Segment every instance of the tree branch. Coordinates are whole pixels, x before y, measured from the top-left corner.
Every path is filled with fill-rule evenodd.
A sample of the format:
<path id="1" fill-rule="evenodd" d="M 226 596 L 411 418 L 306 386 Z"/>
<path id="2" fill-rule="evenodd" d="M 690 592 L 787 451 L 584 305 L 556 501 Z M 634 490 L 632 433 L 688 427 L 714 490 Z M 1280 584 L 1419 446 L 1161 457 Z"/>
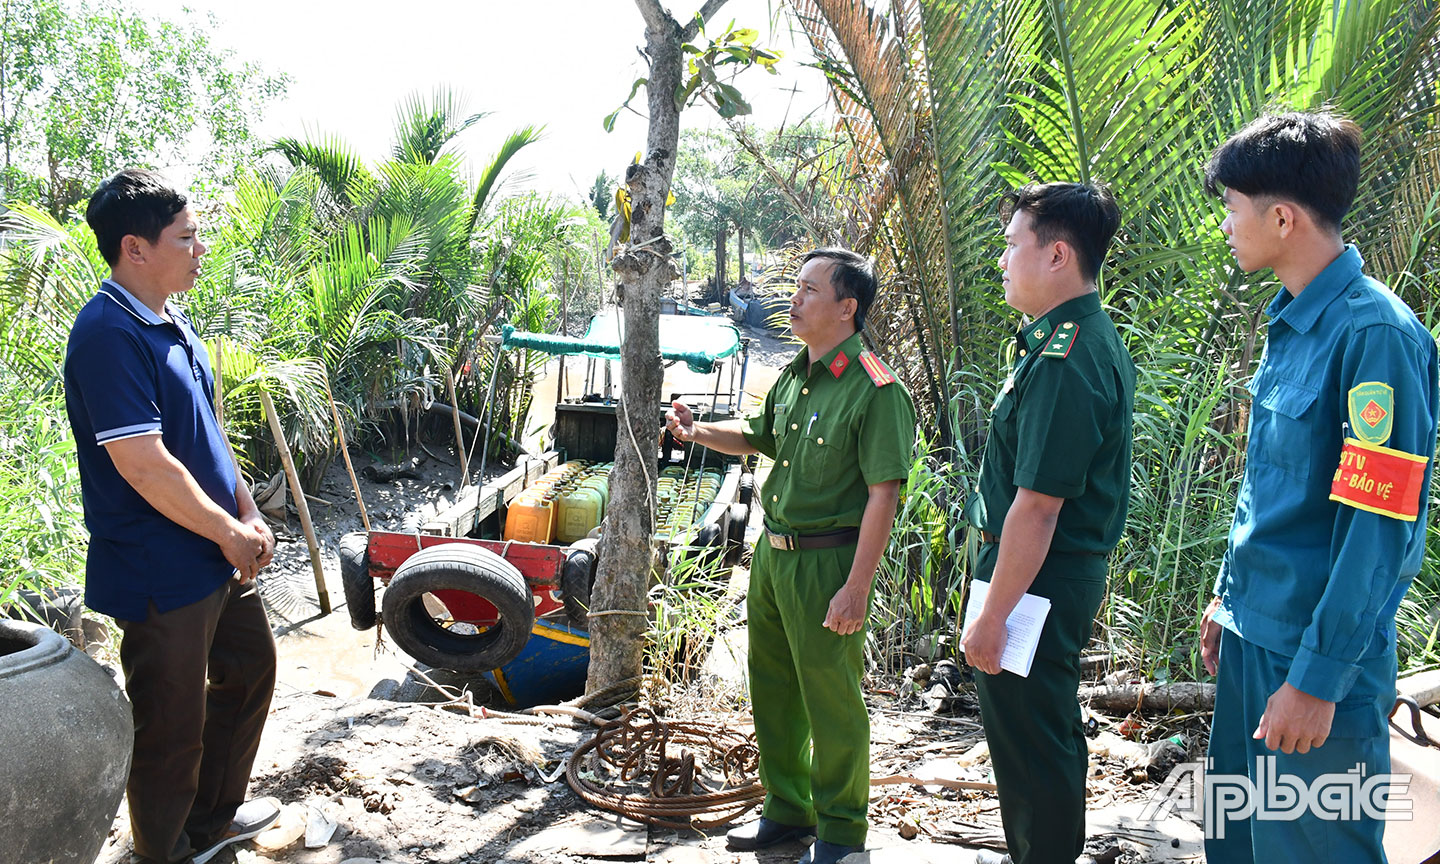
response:
<path id="1" fill-rule="evenodd" d="M 668 23 L 673 24 L 674 20 L 666 9 L 661 6 L 659 0 L 634 0 L 649 29 L 662 30 Z M 727 0 L 705 0 L 697 15 L 706 24 Z M 691 42 L 698 33 L 700 25 L 693 16 L 681 30 L 680 42 Z"/>
<path id="2" fill-rule="evenodd" d="M 708 23 L 721 6 L 723 6 L 726 0 L 706 0 L 699 11 L 698 15 L 703 22 Z M 682 29 L 681 42 L 691 42 L 699 32 L 699 25 L 693 17 Z"/>
<path id="3" fill-rule="evenodd" d="M 673 20 L 667 10 L 661 6 L 659 0 L 635 0 L 637 7 L 646 23 L 647 29 L 653 29 L 658 30 L 663 29 L 666 23 Z"/>

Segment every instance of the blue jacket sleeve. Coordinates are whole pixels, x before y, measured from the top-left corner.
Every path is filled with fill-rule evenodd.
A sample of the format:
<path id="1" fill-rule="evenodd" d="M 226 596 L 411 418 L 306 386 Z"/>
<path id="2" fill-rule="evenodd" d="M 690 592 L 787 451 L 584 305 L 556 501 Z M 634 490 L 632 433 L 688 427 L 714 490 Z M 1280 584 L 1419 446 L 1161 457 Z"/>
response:
<path id="1" fill-rule="evenodd" d="M 1286 682 L 1305 693 L 1336 703 L 1345 697 L 1357 677 L 1361 657 L 1376 656 L 1385 649 L 1374 640 L 1383 639 L 1393 651 L 1395 609 L 1402 594 L 1419 568 L 1425 537 L 1425 504 L 1436 441 L 1436 345 L 1431 339 L 1420 342 L 1396 326 L 1377 324 L 1356 331 L 1346 349 L 1342 363 L 1341 416 L 1348 416 L 1349 389 L 1364 383 L 1383 383 L 1393 388 L 1393 425 L 1385 447 L 1432 459 L 1425 472 L 1419 518 L 1412 522 L 1339 503 L 1333 527 L 1329 578 L 1288 673 Z"/>

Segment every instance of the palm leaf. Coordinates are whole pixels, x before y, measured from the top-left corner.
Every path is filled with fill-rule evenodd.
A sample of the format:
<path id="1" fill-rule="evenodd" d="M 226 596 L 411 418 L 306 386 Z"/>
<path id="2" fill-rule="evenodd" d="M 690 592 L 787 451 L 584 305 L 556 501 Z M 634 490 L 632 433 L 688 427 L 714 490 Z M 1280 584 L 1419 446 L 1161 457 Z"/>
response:
<path id="1" fill-rule="evenodd" d="M 473 233 L 481 215 L 487 207 L 507 164 L 521 149 L 542 139 L 545 127 L 527 126 L 513 132 L 506 140 L 482 172 L 472 199 L 467 229 L 467 235 Z"/>

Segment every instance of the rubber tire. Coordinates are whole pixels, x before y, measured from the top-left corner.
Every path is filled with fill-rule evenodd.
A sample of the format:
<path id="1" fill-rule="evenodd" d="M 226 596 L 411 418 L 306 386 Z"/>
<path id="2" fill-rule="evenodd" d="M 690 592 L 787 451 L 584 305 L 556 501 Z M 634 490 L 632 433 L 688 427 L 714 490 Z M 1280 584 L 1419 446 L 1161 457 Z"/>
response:
<path id="1" fill-rule="evenodd" d="M 729 508 L 726 541 L 725 562 L 732 566 L 739 563 L 744 551 L 746 543 L 746 531 L 750 509 L 749 505 L 744 503 L 735 503 Z"/>
<path id="2" fill-rule="evenodd" d="M 755 490 L 755 478 L 753 473 L 744 473 L 739 478 L 736 501 L 737 503 L 749 506 L 753 501 Z"/>
<path id="3" fill-rule="evenodd" d="M 588 629 L 588 614 L 598 562 L 598 552 L 576 545 L 566 550 L 560 578 L 562 601 L 570 623 L 574 626 L 583 629 Z"/>
<path id="4" fill-rule="evenodd" d="M 377 622 L 375 595 L 376 583 L 369 571 L 368 548 L 368 534 L 361 532 L 352 532 L 342 536 L 338 543 L 338 554 L 342 587 L 351 624 L 357 630 L 363 631 L 373 628 Z"/>
<path id="5" fill-rule="evenodd" d="M 702 526 L 696 534 L 693 545 L 697 547 L 709 547 L 722 545 L 726 542 L 722 534 L 722 525 L 716 521 Z"/>
<path id="6" fill-rule="evenodd" d="M 534 622 L 534 603 L 528 584 L 520 571 L 502 557 L 480 546 L 462 543 L 450 543 L 429 547 L 411 556 L 398 567 L 382 597 L 383 620 L 397 646 L 415 658 L 431 666 L 468 674 L 497 669 L 517 657 L 529 640 Z M 438 625 L 425 608 L 424 594 L 447 589 L 463 590 L 481 597 L 493 604 L 501 616 L 498 624 L 475 636 L 453 633 Z"/>

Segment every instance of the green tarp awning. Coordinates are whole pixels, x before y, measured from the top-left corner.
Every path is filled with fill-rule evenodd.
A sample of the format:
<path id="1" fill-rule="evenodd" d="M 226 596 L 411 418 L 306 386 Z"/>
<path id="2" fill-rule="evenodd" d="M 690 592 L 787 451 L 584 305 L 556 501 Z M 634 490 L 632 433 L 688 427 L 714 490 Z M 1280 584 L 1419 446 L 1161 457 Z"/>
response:
<path id="1" fill-rule="evenodd" d="M 683 361 L 698 374 L 711 372 L 718 361 L 735 354 L 739 350 L 740 338 L 738 330 L 724 318 L 706 316 L 660 315 L 659 320 L 659 344 L 662 358 L 668 361 Z M 528 349 L 555 355 L 580 355 L 603 359 L 620 359 L 622 313 L 616 310 L 608 310 L 593 317 L 585 337 L 577 339 L 565 336 L 518 331 L 508 324 L 502 327 L 502 346 L 505 350 Z"/>

